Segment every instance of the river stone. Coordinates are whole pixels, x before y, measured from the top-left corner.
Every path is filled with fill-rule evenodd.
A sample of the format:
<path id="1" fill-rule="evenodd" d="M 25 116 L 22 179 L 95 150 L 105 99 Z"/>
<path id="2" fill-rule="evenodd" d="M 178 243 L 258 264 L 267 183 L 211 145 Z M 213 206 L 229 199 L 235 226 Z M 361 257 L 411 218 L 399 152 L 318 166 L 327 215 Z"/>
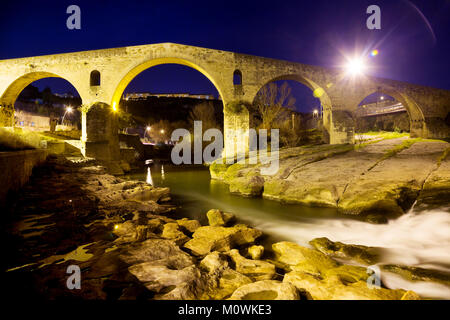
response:
<path id="1" fill-rule="evenodd" d="M 290 284 L 274 280 L 262 280 L 239 287 L 233 294 L 230 298 L 230 300 L 299 300 L 300 298 L 299 294 L 294 286 Z"/>
<path id="2" fill-rule="evenodd" d="M 227 262 L 226 256 L 216 251 L 213 251 L 204 257 L 201 261 L 199 265 L 200 267 L 201 268 L 209 272 L 214 272 L 218 270 L 224 269 L 229 267 L 228 260 Z"/>
<path id="3" fill-rule="evenodd" d="M 226 268 L 222 270 L 216 270 L 212 275 L 210 272 L 209 276 L 207 289 L 202 296 L 198 297 L 201 299 L 206 300 L 214 299 L 215 300 L 221 300 L 229 298 L 237 288 L 247 284 L 252 283 L 252 280 L 248 277 L 236 271 L 229 268 Z"/>
<path id="4" fill-rule="evenodd" d="M 315 238 L 308 243 L 321 252 L 330 256 L 343 259 L 354 260 L 363 264 L 370 265 L 376 263 L 379 255 L 378 248 L 359 245 L 347 244 L 340 242 L 334 242 L 325 237 L 320 238 Z"/>
<path id="5" fill-rule="evenodd" d="M 132 265 L 144 262 L 159 260 L 168 260 L 178 268 L 187 266 L 193 264 L 193 258 L 188 254 L 181 250 L 173 241 L 164 239 L 149 239 L 144 241 L 132 243 L 124 248 L 120 256 L 123 261 L 131 265 Z"/>
<path id="6" fill-rule="evenodd" d="M 310 299 L 319 300 L 399 300 L 404 296 L 405 292 L 404 290 L 393 290 L 382 288 L 369 288 L 366 281 L 358 281 L 346 284 L 342 282 L 341 278 L 335 276 L 331 276 L 324 280 L 302 272 L 296 271 L 288 272 L 284 277 L 283 282 L 293 284 L 296 288 Z"/>
<path id="7" fill-rule="evenodd" d="M 136 227 L 135 223 L 131 220 L 128 220 L 121 224 L 116 224 L 114 227 L 113 233 L 119 237 L 131 235 L 135 233 Z"/>
<path id="8" fill-rule="evenodd" d="M 251 176 L 247 176 L 239 177 L 233 179 L 229 181 L 229 189 L 230 193 L 234 193 L 239 194 L 243 196 L 250 197 L 258 197 L 262 195 L 264 187 L 264 178 L 257 175 Z"/>
<path id="9" fill-rule="evenodd" d="M 219 251 L 223 252 L 228 251 L 237 246 L 253 243 L 256 239 L 262 235 L 262 232 L 256 229 L 250 228 L 244 225 L 238 225 L 231 227 L 225 227 L 203 226 L 197 229 L 192 236 L 194 238 L 188 242 L 183 246 L 190 250 L 194 255 L 203 256 L 212 251 Z"/>
<path id="10" fill-rule="evenodd" d="M 388 264 L 381 266 L 382 270 L 398 274 L 404 278 L 411 281 L 430 281 L 444 284 L 445 285 L 450 286 L 450 273 L 445 271 L 416 267 L 400 265 Z"/>
<path id="11" fill-rule="evenodd" d="M 234 262 L 235 268 L 236 271 L 249 277 L 257 281 L 260 280 L 270 280 L 275 276 L 276 270 L 274 265 L 268 262 L 257 260 L 247 259 L 240 255 L 238 249 L 234 249 L 227 253 Z"/>
<path id="12" fill-rule="evenodd" d="M 195 220 L 190 220 L 186 218 L 182 218 L 182 219 L 176 221 L 178 224 L 180 226 L 187 230 L 188 232 L 192 233 L 196 231 L 201 225 L 199 221 Z"/>
<path id="13" fill-rule="evenodd" d="M 272 245 L 272 248 L 275 254 L 275 260 L 288 265 L 300 267 L 303 266 L 309 269 L 314 269 L 321 273 L 329 269 L 337 267 L 338 263 L 323 253 L 316 250 L 304 247 L 292 242 L 282 241 Z"/>
<path id="14" fill-rule="evenodd" d="M 179 230 L 179 226 L 177 223 L 173 222 L 171 223 L 166 223 L 163 228 L 163 231 L 161 236 L 166 239 L 171 239 L 175 241 L 177 245 L 181 245 L 188 241 L 190 239 L 183 232 Z"/>
<path id="15" fill-rule="evenodd" d="M 145 287 L 151 291 L 160 292 L 162 291 L 162 295 L 156 298 L 163 299 L 196 299 L 196 290 L 200 290 L 203 285 L 200 270 L 193 265 L 180 269 L 172 269 L 162 265 L 157 265 L 153 262 L 144 262 L 144 263 L 133 265 L 128 268 L 129 272 L 135 276 L 139 281 L 143 282 Z"/>
<path id="16" fill-rule="evenodd" d="M 261 258 L 264 252 L 264 247 L 260 245 L 253 245 L 248 248 L 248 253 L 252 259 L 256 260 Z"/>
<path id="17" fill-rule="evenodd" d="M 230 213 L 225 213 L 217 209 L 212 209 L 208 211 L 206 215 L 207 215 L 208 221 L 210 226 L 224 226 L 226 225 L 234 219 L 234 215 Z"/>

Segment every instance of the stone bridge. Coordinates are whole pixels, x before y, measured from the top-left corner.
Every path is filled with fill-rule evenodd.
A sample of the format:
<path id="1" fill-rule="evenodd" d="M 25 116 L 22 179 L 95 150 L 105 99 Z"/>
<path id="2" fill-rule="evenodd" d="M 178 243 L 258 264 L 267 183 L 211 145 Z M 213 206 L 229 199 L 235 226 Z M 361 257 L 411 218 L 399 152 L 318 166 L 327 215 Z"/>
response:
<path id="1" fill-rule="evenodd" d="M 82 100 L 82 151 L 84 155 L 106 160 L 118 157 L 117 121 L 114 111 L 119 108 L 123 92 L 132 79 L 144 70 L 160 64 L 179 64 L 191 67 L 205 75 L 216 87 L 222 99 L 224 106 L 225 150 L 234 148 L 238 138 L 229 133 L 240 128 L 245 136 L 249 125 L 249 116 L 246 106 L 252 103 L 258 91 L 269 82 L 279 80 L 295 80 L 309 87 L 312 94 L 320 100 L 323 107 L 323 116 L 324 140 L 330 144 L 354 143 L 354 113 L 361 101 L 367 96 L 375 92 L 382 92 L 395 98 L 405 106 L 410 117 L 412 136 L 431 138 L 449 137 L 449 127 L 446 123 L 450 109 L 450 91 L 368 76 L 353 78 L 346 76 L 343 70 L 326 68 L 218 50 L 171 43 L 144 45 L 4 60 L 0 60 L 0 126 L 13 126 L 14 103 L 22 90 L 31 83 L 42 78 L 57 77 L 65 79 L 75 87 Z"/>

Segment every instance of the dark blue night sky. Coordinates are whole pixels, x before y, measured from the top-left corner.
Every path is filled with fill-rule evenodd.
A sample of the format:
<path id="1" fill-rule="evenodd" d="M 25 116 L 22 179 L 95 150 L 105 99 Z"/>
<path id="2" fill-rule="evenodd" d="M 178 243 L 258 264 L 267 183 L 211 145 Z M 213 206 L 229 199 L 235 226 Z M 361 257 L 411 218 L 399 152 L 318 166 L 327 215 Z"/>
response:
<path id="1" fill-rule="evenodd" d="M 163 42 L 172 42 L 232 51 L 323 66 L 340 66 L 346 61 L 343 55 L 378 49 L 380 54 L 370 59 L 371 69 L 370 74 L 378 76 L 446 89 L 450 89 L 449 65 L 450 39 L 450 0 L 431 0 L 415 1 L 401 0 L 379 1 L 372 0 L 294 1 L 175 1 L 69 1 L 7 1 L 0 12 L 0 59 Z M 126 91 L 179 92 L 210 93 L 215 89 L 200 73 L 181 66 L 159 66 L 141 73 L 128 87 Z M 374 3 L 381 6 L 382 30 L 368 30 L 366 26 L 366 7 Z M 75 3 L 81 7 L 82 30 L 68 30 L 66 26 L 66 7 Z M 299 103 L 313 103 L 310 94 L 303 98 L 301 89 L 294 88 Z M 55 82 L 53 91 L 63 90 L 64 85 Z M 48 84 L 53 82 L 47 80 L 40 80 Z"/>

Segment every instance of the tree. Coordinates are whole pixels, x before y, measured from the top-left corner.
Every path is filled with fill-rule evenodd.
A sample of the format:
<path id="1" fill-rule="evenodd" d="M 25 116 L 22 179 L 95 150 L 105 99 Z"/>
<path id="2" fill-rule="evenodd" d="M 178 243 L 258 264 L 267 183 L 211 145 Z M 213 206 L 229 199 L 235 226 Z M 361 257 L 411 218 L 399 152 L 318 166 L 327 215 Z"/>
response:
<path id="1" fill-rule="evenodd" d="M 194 120 L 195 121 L 202 121 L 202 127 L 203 131 L 204 131 L 211 128 L 218 128 L 218 125 L 217 120 L 215 114 L 214 105 L 210 102 L 206 102 L 206 101 L 196 105 L 190 112 L 190 121 L 191 119 L 193 125 Z"/>
<path id="2" fill-rule="evenodd" d="M 258 92 L 253 105 L 252 110 L 254 121 L 259 122 L 259 128 L 269 130 L 273 128 L 280 128 L 285 120 L 289 117 L 290 113 L 289 110 L 295 109 L 295 98 L 291 96 L 291 89 L 286 81 L 279 87 L 274 81 L 265 86 Z"/>
<path id="3" fill-rule="evenodd" d="M 119 130 L 123 130 L 126 128 L 133 127 L 136 123 L 133 117 L 130 113 L 127 112 L 122 110 L 118 110 L 118 124 Z"/>

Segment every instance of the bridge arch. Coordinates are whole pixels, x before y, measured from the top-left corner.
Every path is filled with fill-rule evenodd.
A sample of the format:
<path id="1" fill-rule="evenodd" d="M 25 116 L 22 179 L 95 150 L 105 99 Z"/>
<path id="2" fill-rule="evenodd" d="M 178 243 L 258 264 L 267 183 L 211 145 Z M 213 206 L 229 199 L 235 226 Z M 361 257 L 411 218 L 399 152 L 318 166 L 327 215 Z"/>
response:
<path id="1" fill-rule="evenodd" d="M 0 103 L 4 105 L 13 105 L 22 91 L 29 85 L 34 82 L 46 78 L 60 78 L 66 81 L 72 85 L 80 96 L 80 97 L 83 102 L 83 93 L 78 87 L 76 82 L 52 72 L 38 71 L 27 73 L 17 78 L 9 85 L 0 98 Z"/>
<path id="2" fill-rule="evenodd" d="M 386 94 L 392 97 L 399 102 L 404 106 L 406 110 L 410 120 L 410 131 L 411 137 L 420 137 L 424 135 L 424 129 L 425 117 L 419 104 L 411 97 L 406 93 L 396 88 L 390 86 L 382 85 L 375 88 L 372 87 L 365 90 L 358 96 L 358 104 L 362 101 L 368 96 L 375 93 L 381 93 Z"/>
<path id="3" fill-rule="evenodd" d="M 272 82 L 280 81 L 285 80 L 292 80 L 300 83 L 311 89 L 312 93 L 315 97 L 319 99 L 324 107 L 331 108 L 331 100 L 325 89 L 318 85 L 316 82 L 297 73 L 289 73 L 274 77 L 264 81 L 263 83 L 258 85 L 256 91 L 252 94 L 251 101 L 253 102 L 256 97 L 258 92 L 265 86 Z"/>
<path id="4" fill-rule="evenodd" d="M 305 86 L 310 89 L 313 96 L 319 99 L 322 106 L 323 118 L 322 131 L 323 137 L 323 141 L 330 142 L 331 131 L 331 119 L 332 103 L 330 97 L 325 88 L 321 87 L 318 83 L 302 75 L 298 73 L 287 73 L 276 76 L 269 79 L 265 79 L 262 83 L 257 86 L 257 90 L 252 94 L 251 100 L 252 104 L 255 100 L 259 91 L 265 86 L 272 82 L 287 80 L 295 81 Z"/>
<path id="5" fill-rule="evenodd" d="M 124 91 L 130 82 L 138 75 L 142 72 L 153 67 L 164 64 L 175 64 L 187 66 L 200 72 L 214 85 L 218 92 L 225 107 L 226 100 L 225 102 L 224 90 L 217 80 L 208 72 L 204 68 L 197 64 L 193 62 L 183 58 L 171 57 L 165 57 L 163 58 L 157 58 L 148 60 L 133 67 L 123 76 L 117 86 L 116 86 L 112 95 L 111 106 L 118 106 Z"/>

